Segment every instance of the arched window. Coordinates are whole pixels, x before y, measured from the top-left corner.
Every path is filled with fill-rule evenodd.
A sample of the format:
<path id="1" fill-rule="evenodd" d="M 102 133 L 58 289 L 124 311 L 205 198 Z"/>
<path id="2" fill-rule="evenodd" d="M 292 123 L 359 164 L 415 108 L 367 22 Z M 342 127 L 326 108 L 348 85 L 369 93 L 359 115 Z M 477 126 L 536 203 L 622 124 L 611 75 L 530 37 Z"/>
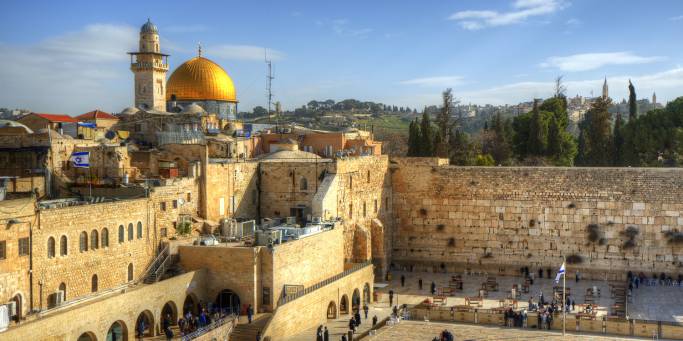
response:
<path id="1" fill-rule="evenodd" d="M 62 294 L 63 301 L 65 301 L 67 300 L 66 289 L 66 284 L 62 282 L 59 286 L 59 291 L 63 293 Z"/>
<path id="2" fill-rule="evenodd" d="M 83 252 L 88 251 L 88 237 L 87 232 L 83 231 L 85 232 L 81 232 L 79 240 L 79 248 L 80 252 Z"/>
<path id="3" fill-rule="evenodd" d="M 371 178 L 371 173 L 369 169 L 367 172 L 367 182 L 370 182 Z"/>
<path id="4" fill-rule="evenodd" d="M 94 274 L 91 279 L 91 292 L 97 292 L 98 288 L 98 278 L 96 274 Z"/>
<path id="5" fill-rule="evenodd" d="M 119 227 L 119 231 L 118 235 L 119 243 L 123 243 L 125 239 L 125 229 L 123 225 L 120 225 Z"/>
<path id="6" fill-rule="evenodd" d="M 94 250 L 99 248 L 99 242 L 98 231 L 95 229 L 94 228 L 91 232 L 91 236 L 90 245 L 91 250 Z"/>
<path id="7" fill-rule="evenodd" d="M 128 268 L 128 274 L 127 279 L 128 281 L 132 281 L 133 279 L 133 264 L 131 263 L 129 263 Z"/>
<path id="8" fill-rule="evenodd" d="M 107 228 L 103 228 L 101 234 L 101 245 L 103 248 L 109 246 L 108 239 L 108 230 Z"/>
<path id="9" fill-rule="evenodd" d="M 68 250 L 67 237 L 63 235 L 62 235 L 60 239 L 60 256 L 65 256 L 68 254 Z"/>
<path id="10" fill-rule="evenodd" d="M 55 240 L 53 237 L 49 237 L 48 239 L 47 246 L 47 254 L 48 258 L 54 258 L 55 256 Z"/>
<path id="11" fill-rule="evenodd" d="M 134 234 L 133 229 L 133 224 L 131 223 L 129 223 L 128 228 L 128 241 L 134 240 L 133 239 Z"/>
<path id="12" fill-rule="evenodd" d="M 300 190 L 304 191 L 308 189 L 308 185 L 307 180 L 305 177 L 302 177 L 300 181 Z"/>
<path id="13" fill-rule="evenodd" d="M 141 222 L 138 222 L 137 225 L 137 238 L 140 239 L 143 237 L 143 227 Z"/>

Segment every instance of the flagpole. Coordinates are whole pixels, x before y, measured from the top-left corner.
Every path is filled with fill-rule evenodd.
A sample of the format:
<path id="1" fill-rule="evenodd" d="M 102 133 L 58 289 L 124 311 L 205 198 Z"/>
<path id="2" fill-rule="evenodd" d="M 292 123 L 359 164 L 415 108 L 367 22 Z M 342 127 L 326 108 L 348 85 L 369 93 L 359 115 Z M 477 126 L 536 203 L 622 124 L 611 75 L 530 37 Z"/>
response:
<path id="1" fill-rule="evenodd" d="M 566 277 L 567 271 L 566 260 L 566 256 L 563 256 L 563 264 L 564 268 L 563 279 L 562 304 L 561 303 L 563 314 L 563 338 L 564 338 L 566 331 L 566 297 L 565 299 L 566 291 Z"/>

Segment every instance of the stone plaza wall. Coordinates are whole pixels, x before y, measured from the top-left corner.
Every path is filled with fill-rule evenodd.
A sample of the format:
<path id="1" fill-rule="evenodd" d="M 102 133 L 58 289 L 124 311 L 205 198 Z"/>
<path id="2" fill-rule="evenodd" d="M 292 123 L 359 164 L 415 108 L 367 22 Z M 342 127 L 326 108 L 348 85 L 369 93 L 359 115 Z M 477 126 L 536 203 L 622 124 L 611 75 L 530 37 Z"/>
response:
<path id="1" fill-rule="evenodd" d="M 569 266 L 569 276 L 577 269 L 585 276 L 597 278 L 623 278 L 627 270 L 676 274 L 683 271 L 683 245 L 669 242 L 671 231 L 683 229 L 683 169 L 520 167 L 466 167 L 446 166 L 436 159 L 399 158 L 392 161 L 392 172 L 396 234 L 393 241 L 393 261 L 398 265 L 423 268 L 433 271 L 489 268 L 493 271 L 519 273 L 519 267 L 528 266 L 534 271 L 539 268 L 556 268 L 565 256 L 580 261 Z"/>
<path id="2" fill-rule="evenodd" d="M 251 219 L 256 218 L 258 211 L 258 204 L 259 196 L 257 184 L 258 180 L 257 174 L 258 168 L 258 162 L 212 162 L 208 162 L 206 173 L 206 196 L 207 196 L 204 215 L 208 220 L 219 222 L 223 218 L 246 218 Z"/>

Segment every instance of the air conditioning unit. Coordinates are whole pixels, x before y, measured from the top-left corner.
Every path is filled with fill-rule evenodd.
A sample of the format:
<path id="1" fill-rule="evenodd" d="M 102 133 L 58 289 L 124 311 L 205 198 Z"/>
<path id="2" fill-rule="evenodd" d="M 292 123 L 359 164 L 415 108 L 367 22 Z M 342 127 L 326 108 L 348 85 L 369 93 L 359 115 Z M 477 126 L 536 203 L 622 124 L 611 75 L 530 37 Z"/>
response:
<path id="1" fill-rule="evenodd" d="M 8 308 L 8 314 L 11 319 L 17 315 L 17 306 L 15 301 L 11 301 L 7 304 Z"/>
<path id="2" fill-rule="evenodd" d="M 313 217 L 312 221 L 314 224 L 318 224 L 322 223 L 322 218 L 320 217 Z"/>
<path id="3" fill-rule="evenodd" d="M 286 224 L 291 225 L 296 224 L 297 220 L 296 221 L 296 217 L 287 217 L 286 220 Z"/>

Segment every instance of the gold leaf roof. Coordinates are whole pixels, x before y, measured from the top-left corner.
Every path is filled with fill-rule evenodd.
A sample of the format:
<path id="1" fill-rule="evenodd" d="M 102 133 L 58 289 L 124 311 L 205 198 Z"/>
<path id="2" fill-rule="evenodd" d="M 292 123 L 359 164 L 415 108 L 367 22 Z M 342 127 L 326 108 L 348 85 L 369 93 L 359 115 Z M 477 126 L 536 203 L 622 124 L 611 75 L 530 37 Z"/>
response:
<path id="1" fill-rule="evenodd" d="M 212 100 L 233 102 L 237 102 L 236 97 L 236 93 L 233 81 L 222 67 L 210 60 L 200 56 L 191 59 L 179 66 L 171 75 L 167 83 L 167 99 L 169 102 L 174 94 L 177 101 L 193 101 Z"/>

